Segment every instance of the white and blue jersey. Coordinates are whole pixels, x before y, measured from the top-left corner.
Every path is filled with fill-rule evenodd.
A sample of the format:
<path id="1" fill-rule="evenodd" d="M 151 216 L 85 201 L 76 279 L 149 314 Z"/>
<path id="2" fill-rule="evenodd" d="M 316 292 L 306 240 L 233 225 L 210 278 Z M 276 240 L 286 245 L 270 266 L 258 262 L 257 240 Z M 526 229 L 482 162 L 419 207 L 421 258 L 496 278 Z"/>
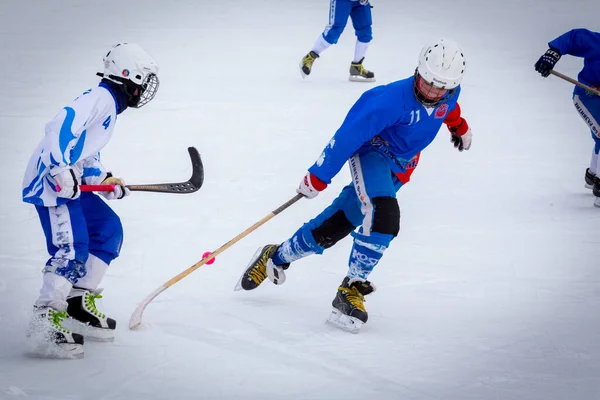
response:
<path id="1" fill-rule="evenodd" d="M 584 66 L 578 76 L 578 81 L 589 86 L 596 87 L 600 87 L 600 33 L 591 31 L 586 29 L 574 29 L 567 32 L 548 43 L 549 47 L 556 49 L 562 55 L 569 55 L 584 58 Z M 585 89 L 575 86 L 574 95 L 586 95 Z"/>
<path id="2" fill-rule="evenodd" d="M 32 155 L 27 166 L 24 178 L 22 195 L 23 201 L 40 206 L 50 207 L 64 204 L 71 200 L 57 197 L 56 183 L 52 176 L 52 170 L 57 167 L 72 166 L 84 184 L 98 184 L 106 177 L 106 169 L 101 165 L 99 152 L 108 142 L 112 135 L 118 111 L 116 100 L 106 84 L 101 83 L 98 87 L 87 90 L 69 105 L 65 107 L 46 125 L 44 137 Z"/>
<path id="3" fill-rule="evenodd" d="M 313 166 L 308 170 L 328 185 L 345 163 L 355 154 L 374 149 L 386 156 L 391 170 L 395 175 L 406 172 L 409 163 L 425 148 L 433 141 L 449 112 L 455 109 L 460 92 L 460 86 L 448 100 L 434 108 L 425 107 L 416 99 L 413 90 L 413 77 L 374 88 L 364 93 L 349 111 L 343 123 Z"/>

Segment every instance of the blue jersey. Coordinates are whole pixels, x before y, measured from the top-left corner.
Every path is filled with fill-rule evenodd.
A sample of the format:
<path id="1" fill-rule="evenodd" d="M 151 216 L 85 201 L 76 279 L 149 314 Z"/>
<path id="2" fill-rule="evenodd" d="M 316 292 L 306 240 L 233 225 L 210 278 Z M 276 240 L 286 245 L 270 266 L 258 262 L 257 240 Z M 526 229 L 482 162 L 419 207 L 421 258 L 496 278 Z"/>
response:
<path id="1" fill-rule="evenodd" d="M 584 58 L 584 66 L 578 76 L 578 81 L 589 86 L 600 87 L 600 33 L 590 31 L 586 29 L 574 29 L 565 33 L 547 44 L 552 48 L 559 51 L 562 56 L 566 54 L 574 56 Z M 575 86 L 574 94 L 581 95 L 585 95 L 585 89 Z"/>
<path id="2" fill-rule="evenodd" d="M 413 91 L 413 76 L 390 84 L 376 87 L 364 93 L 349 111 L 343 123 L 313 166 L 308 170 L 328 185 L 352 154 L 362 151 L 369 151 L 374 149 L 384 154 L 388 158 L 391 171 L 395 174 L 406 172 L 415 156 L 430 144 L 436 136 L 449 111 L 455 109 L 460 92 L 460 85 L 452 96 L 443 103 L 434 108 L 425 107 L 416 98 Z"/>

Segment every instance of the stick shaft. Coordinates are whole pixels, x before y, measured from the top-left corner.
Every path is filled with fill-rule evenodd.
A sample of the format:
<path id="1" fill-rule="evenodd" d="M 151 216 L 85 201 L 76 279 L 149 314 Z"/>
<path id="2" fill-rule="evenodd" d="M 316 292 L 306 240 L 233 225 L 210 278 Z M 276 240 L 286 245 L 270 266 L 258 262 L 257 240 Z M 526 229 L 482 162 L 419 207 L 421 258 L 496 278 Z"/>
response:
<path id="1" fill-rule="evenodd" d="M 245 230 L 210 254 L 210 255 L 193 265 L 178 275 L 166 282 L 163 286 L 167 288 L 171 286 L 187 276 L 205 264 L 206 262 L 222 253 L 243 238 L 255 230 L 286 209 L 304 196 L 298 193 L 297 195 L 269 214 Z"/>
<path id="2" fill-rule="evenodd" d="M 292 205 L 304 196 L 300 194 L 298 194 L 244 231 L 198 262 L 168 281 L 163 285 L 158 288 L 144 299 L 138 306 L 130 318 L 129 329 L 135 329 L 141 325 L 143 313 L 145 309 L 151 301 L 171 286 L 184 278 L 213 258 L 222 253 L 234 244 Z"/>
<path id="3" fill-rule="evenodd" d="M 578 81 L 557 71 L 551 70 L 550 73 L 560 78 L 578 86 L 598 96 L 600 96 L 600 90 L 593 88 Z"/>

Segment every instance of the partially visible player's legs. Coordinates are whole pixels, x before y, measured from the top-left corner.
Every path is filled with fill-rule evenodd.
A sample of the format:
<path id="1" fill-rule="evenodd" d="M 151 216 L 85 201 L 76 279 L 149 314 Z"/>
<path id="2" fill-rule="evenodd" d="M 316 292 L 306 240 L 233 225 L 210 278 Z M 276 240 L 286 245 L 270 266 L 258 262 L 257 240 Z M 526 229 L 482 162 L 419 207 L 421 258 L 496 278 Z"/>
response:
<path id="1" fill-rule="evenodd" d="M 369 44 L 372 39 L 372 19 L 371 8 L 369 4 L 361 5 L 357 2 L 354 5 L 350 15 L 357 38 L 355 49 L 354 58 L 351 64 L 349 80 L 361 82 L 371 82 L 375 81 L 374 73 L 364 68 L 363 63 Z"/>
<path id="2" fill-rule="evenodd" d="M 355 333 L 363 323 L 367 322 L 368 315 L 364 305 L 364 296 L 373 292 L 376 288 L 366 279 L 380 260 L 393 239 L 399 233 L 400 212 L 396 197 L 396 192 L 400 185 L 396 177 L 391 174 L 388 161 L 383 155 L 375 151 L 365 151 L 353 156 L 349 161 L 350 170 L 355 192 L 360 202 L 361 211 L 363 215 L 362 224 L 357 232 L 353 232 L 354 242 L 349 259 L 349 267 L 348 272 L 338 289 L 337 295 L 333 301 L 334 310 L 329 321 Z"/>
<path id="3" fill-rule="evenodd" d="M 88 233 L 84 218 L 80 200 L 74 200 L 62 205 L 54 207 L 36 207 L 46 239 L 48 252 L 51 256 L 43 270 L 43 282 L 40 294 L 34 305 L 34 313 L 27 336 L 31 339 L 30 353 L 39 356 L 61 358 L 79 358 L 83 356 L 83 337 L 76 333 L 72 333 L 62 325 L 67 317 L 67 298 L 72 288 L 86 273 L 85 264 L 88 258 Z"/>
<path id="4" fill-rule="evenodd" d="M 113 339 L 117 321 L 108 317 L 97 309 L 96 300 L 102 297 L 98 286 L 104 276 L 109 265 L 119 254 L 123 238 L 123 229 L 119 218 L 113 210 L 98 196 L 92 193 L 81 193 L 81 204 L 89 235 L 89 256 L 85 265 L 87 274 L 75 283 L 68 296 L 68 313 L 75 323 L 66 324 L 74 331 L 80 333 L 91 339 L 105 341 Z"/>
<path id="5" fill-rule="evenodd" d="M 285 282 L 285 271 L 291 263 L 305 257 L 315 254 L 322 254 L 326 249 L 331 247 L 355 229 L 362 221 L 363 216 L 353 186 L 350 184 L 344 188 L 332 204 L 317 216 L 298 229 L 289 239 L 278 245 L 272 244 L 259 248 L 250 262 L 237 287 L 239 289 L 251 290 L 257 287 L 268 277 L 273 283 L 280 284 Z"/>
<path id="6" fill-rule="evenodd" d="M 595 143 L 590 162 L 590 167 L 586 171 L 586 186 L 592 186 L 593 193 L 595 197 L 594 205 L 600 208 L 600 159 L 599 155 L 600 151 L 600 97 L 592 95 L 584 96 L 574 95 L 573 98 L 574 105 L 580 116 L 590 129 L 592 137 Z M 593 177 L 592 185 L 588 185 Z"/>
<path id="7" fill-rule="evenodd" d="M 313 63 L 319 55 L 333 44 L 336 44 L 346 25 L 354 3 L 350 0 L 330 0 L 329 15 L 329 20 L 323 32 L 319 35 L 310 51 L 302 59 L 300 63 L 301 76 L 304 78 L 311 73 Z"/>

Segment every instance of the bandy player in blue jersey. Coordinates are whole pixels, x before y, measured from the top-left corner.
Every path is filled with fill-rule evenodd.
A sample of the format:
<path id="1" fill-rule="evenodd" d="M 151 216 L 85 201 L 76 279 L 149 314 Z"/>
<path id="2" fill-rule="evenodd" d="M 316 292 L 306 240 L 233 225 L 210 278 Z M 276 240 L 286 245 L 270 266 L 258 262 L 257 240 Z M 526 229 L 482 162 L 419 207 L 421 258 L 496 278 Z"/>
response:
<path id="1" fill-rule="evenodd" d="M 259 248 L 239 281 L 237 289 L 251 290 L 256 288 L 268 277 L 275 284 L 285 283 L 285 272 L 293 261 L 315 254 L 320 254 L 351 233 L 354 241 L 349 260 L 349 267 L 333 301 L 333 310 L 329 321 L 347 330 L 357 331 L 368 317 L 364 304 L 364 296 L 373 292 L 375 287 L 367 278 L 399 232 L 400 224 L 400 211 L 395 193 L 409 181 L 411 174 L 418 164 L 420 152 L 433 141 L 443 122 L 449 127 L 453 144 L 459 151 L 468 150 L 471 144 L 472 134 L 457 102 L 460 92 L 460 85 L 465 69 L 465 58 L 462 50 L 455 41 L 442 39 L 425 46 L 420 54 L 418 64 L 414 76 L 366 91 L 351 108 L 343 123 L 299 185 L 297 191 L 308 198 L 313 198 L 329 184 L 347 161 L 349 165 L 352 181 L 323 212 L 297 230 L 292 237 L 279 244 L 272 244 Z"/>
<path id="2" fill-rule="evenodd" d="M 43 269 L 42 286 L 34 307 L 33 316 L 28 333 L 31 353 L 38 356 L 57 358 L 82 358 L 84 338 L 106 341 L 114 338 L 116 322 L 97 309 L 95 301 L 101 296 L 98 286 L 112 261 L 119 255 L 123 238 L 123 231 L 120 219 L 107 203 L 96 194 L 79 190 L 79 183 L 114 185 L 114 191 L 100 193 L 108 200 L 121 199 L 130 194 L 122 179 L 115 177 L 100 161 L 100 152 L 111 139 L 117 120 L 126 109 L 142 107 L 153 99 L 158 89 L 158 64 L 142 47 L 132 43 L 122 43 L 113 47 L 103 58 L 105 72 L 97 74 L 102 77 L 98 85 L 85 91 L 68 105 L 61 109 L 45 128 L 45 134 L 32 155 L 25 172 L 22 195 L 23 201 L 35 206 L 46 238 L 46 244 L 50 257 Z"/>
<path id="3" fill-rule="evenodd" d="M 350 65 L 349 72 L 349 80 L 356 82 L 371 82 L 375 81 L 374 73 L 364 68 L 363 63 L 369 44 L 372 39 L 372 21 L 371 6 L 368 0 L 330 0 L 329 11 L 329 20 L 323 32 L 319 35 L 310 51 L 303 57 L 300 63 L 300 69 L 302 77 L 306 78 L 311 72 L 314 61 L 319 58 L 320 54 L 332 45 L 337 43 L 348 22 L 348 19 L 351 19 L 357 40 L 355 46 L 354 58 Z"/>
<path id="4" fill-rule="evenodd" d="M 588 86 L 596 88 L 600 87 L 600 33 L 590 31 L 586 29 L 574 29 L 565 33 L 548 43 L 549 49 L 540 58 L 535 65 L 535 69 L 544 77 L 548 76 L 562 55 L 570 55 L 583 58 L 584 66 L 578 76 L 578 81 Z M 573 100 L 575 108 L 590 130 L 592 138 L 595 142 L 589 167 L 586 169 L 585 178 L 586 187 L 592 190 L 595 197 L 594 205 L 600 208 L 600 97 L 576 85 L 573 94 Z"/>

